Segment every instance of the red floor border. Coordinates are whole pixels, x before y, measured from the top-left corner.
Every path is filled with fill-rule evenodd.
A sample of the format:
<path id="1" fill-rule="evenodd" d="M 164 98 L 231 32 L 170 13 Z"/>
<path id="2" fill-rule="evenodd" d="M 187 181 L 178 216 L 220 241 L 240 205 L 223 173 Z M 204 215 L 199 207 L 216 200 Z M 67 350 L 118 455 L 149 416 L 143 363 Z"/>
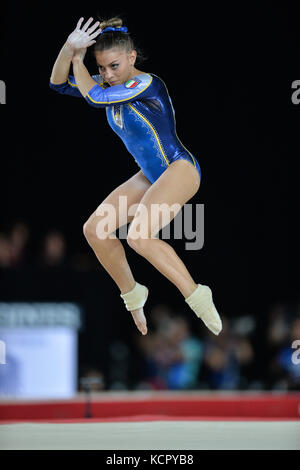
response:
<path id="1" fill-rule="evenodd" d="M 128 395 L 128 396 L 116 398 L 105 394 L 102 399 L 92 398 L 91 409 L 92 418 L 100 422 L 104 422 L 108 420 L 130 420 L 139 420 L 142 415 L 144 420 L 158 419 L 162 416 L 166 419 L 188 420 L 201 419 L 219 420 L 226 419 L 296 419 L 300 419 L 300 393 L 278 395 L 269 394 L 221 396 L 202 395 L 198 397 L 194 395 L 170 396 L 166 397 L 158 396 L 142 398 Z M 19 421 L 28 421 L 42 420 L 79 422 L 85 419 L 86 404 L 82 398 L 77 400 L 66 400 L 30 402 L 0 402 L 0 422 Z M 88 418 L 86 422 L 92 422 Z"/>

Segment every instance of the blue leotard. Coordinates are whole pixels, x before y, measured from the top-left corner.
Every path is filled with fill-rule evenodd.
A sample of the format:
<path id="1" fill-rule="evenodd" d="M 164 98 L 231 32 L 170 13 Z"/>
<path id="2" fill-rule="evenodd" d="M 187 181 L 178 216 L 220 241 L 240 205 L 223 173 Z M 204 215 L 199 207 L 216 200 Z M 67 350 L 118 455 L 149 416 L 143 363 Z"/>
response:
<path id="1" fill-rule="evenodd" d="M 154 74 L 142 73 L 123 84 L 111 86 L 104 82 L 100 74 L 91 76 L 97 83 L 89 92 L 85 98 L 92 107 L 106 108 L 107 119 L 111 127 L 120 137 L 142 171 L 150 182 L 154 183 L 172 162 L 181 159 L 189 160 L 197 170 L 201 178 L 201 170 L 198 161 L 183 145 L 178 138 L 176 131 L 175 114 L 171 100 L 164 82 Z M 60 93 L 82 97 L 73 76 L 69 75 L 65 83 L 57 85 L 49 83 L 50 87 Z"/>

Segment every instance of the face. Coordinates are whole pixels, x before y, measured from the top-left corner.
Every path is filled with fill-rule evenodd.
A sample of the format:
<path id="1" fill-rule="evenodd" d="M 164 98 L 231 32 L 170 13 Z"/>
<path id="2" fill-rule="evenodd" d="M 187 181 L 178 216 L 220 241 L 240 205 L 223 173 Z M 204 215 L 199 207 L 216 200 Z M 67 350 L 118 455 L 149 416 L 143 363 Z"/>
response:
<path id="1" fill-rule="evenodd" d="M 100 51 L 95 52 L 95 56 L 101 77 L 112 86 L 117 85 L 124 83 L 134 76 L 138 72 L 134 65 L 136 58 L 136 51 L 132 50 L 129 54 L 125 49 L 119 48 L 113 48 L 99 52 Z"/>

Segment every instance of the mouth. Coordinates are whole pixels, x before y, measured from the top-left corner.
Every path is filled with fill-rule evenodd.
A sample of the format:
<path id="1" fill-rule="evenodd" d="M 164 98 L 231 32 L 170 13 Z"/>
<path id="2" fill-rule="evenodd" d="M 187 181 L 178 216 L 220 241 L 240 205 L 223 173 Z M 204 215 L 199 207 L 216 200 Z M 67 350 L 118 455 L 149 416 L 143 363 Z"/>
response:
<path id="1" fill-rule="evenodd" d="M 116 81 L 111 81 L 108 83 L 112 86 L 116 85 L 119 83 Z"/>

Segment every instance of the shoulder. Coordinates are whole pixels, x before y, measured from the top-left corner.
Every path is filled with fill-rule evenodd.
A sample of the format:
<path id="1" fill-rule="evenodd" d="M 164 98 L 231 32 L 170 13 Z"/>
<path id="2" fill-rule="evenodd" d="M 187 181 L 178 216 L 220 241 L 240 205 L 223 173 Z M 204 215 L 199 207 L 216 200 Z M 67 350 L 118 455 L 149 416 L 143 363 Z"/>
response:
<path id="1" fill-rule="evenodd" d="M 161 78 L 156 75 L 152 73 L 151 72 L 152 82 L 153 89 L 154 87 L 156 91 L 164 94 L 169 95 L 167 87 L 165 83 Z"/>
<path id="2" fill-rule="evenodd" d="M 168 92 L 165 83 L 157 76 L 151 73 L 144 73 L 135 76 L 131 79 L 124 83 L 123 86 L 133 92 L 140 93 L 146 91 L 152 95 L 163 94 L 168 94 Z"/>
<path id="3" fill-rule="evenodd" d="M 145 90 L 152 84 L 153 80 L 152 74 L 144 73 L 143 74 L 139 74 L 130 79 L 124 83 L 124 87 L 129 90 L 132 89 L 136 89 L 135 90 L 140 92 Z"/>
<path id="4" fill-rule="evenodd" d="M 159 84 L 164 87 L 166 87 L 166 85 L 164 81 L 158 76 L 152 73 L 151 72 L 152 79 L 153 77 L 153 82 L 157 84 Z"/>

